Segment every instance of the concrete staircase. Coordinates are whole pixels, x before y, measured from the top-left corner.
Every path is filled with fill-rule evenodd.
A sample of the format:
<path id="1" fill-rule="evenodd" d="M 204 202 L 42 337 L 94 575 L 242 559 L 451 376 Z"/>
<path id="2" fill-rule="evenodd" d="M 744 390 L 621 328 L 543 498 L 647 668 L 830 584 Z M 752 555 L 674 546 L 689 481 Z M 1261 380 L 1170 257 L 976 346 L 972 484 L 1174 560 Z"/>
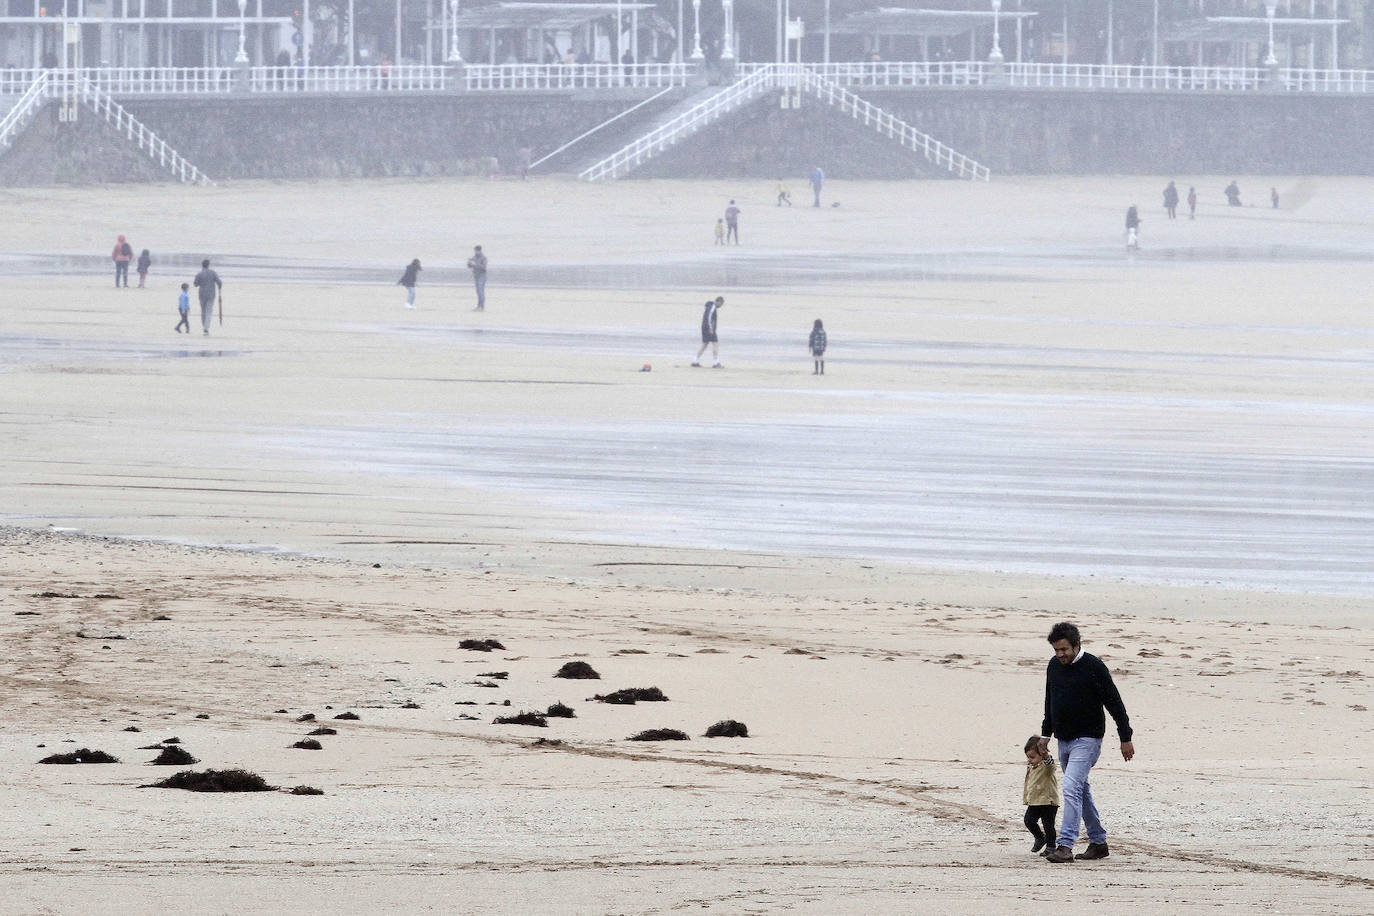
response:
<path id="1" fill-rule="evenodd" d="M 582 180 L 595 181 L 622 177 L 711 124 L 739 111 L 770 91 L 781 90 L 799 100 L 803 92 L 851 117 L 862 126 L 870 128 L 924 159 L 930 164 L 959 178 L 987 181 L 991 176 L 988 168 L 802 65 L 771 64 L 760 67 L 732 85 L 702 93 L 686 100 L 663 114 L 654 126 L 636 139 L 585 167 L 578 175 Z"/>

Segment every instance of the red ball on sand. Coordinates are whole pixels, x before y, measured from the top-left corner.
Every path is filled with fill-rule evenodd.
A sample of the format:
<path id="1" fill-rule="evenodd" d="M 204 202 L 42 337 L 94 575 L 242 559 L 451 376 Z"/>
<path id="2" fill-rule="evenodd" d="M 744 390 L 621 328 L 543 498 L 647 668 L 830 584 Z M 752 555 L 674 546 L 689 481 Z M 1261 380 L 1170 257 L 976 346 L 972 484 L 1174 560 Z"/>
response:
<path id="1" fill-rule="evenodd" d="M 649 372 L 653 369 L 650 363 L 645 363 L 642 367 L 640 371 L 643 372 Z"/>

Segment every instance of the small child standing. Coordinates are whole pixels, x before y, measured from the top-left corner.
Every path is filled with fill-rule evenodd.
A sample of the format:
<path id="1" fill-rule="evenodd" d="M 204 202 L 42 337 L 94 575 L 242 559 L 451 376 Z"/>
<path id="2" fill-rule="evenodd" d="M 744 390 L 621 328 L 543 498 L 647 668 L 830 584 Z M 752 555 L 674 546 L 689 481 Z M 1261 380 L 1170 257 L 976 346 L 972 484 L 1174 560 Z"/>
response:
<path id="1" fill-rule="evenodd" d="M 719 218 L 715 224 L 714 233 L 715 245 L 725 245 L 725 224 L 723 218 Z"/>
<path id="2" fill-rule="evenodd" d="M 813 375 L 824 374 L 824 355 L 827 345 L 827 335 L 821 319 L 816 319 L 809 340 L 809 346 L 814 362 Z"/>
<path id="3" fill-rule="evenodd" d="M 407 300 L 405 305 L 406 309 L 414 309 L 415 291 L 418 275 L 422 268 L 419 258 L 413 260 L 405 269 L 402 277 L 397 282 L 407 290 Z"/>
<path id="4" fill-rule="evenodd" d="M 180 317 L 180 322 L 173 328 L 180 334 L 184 325 L 186 333 L 190 334 L 189 317 L 189 283 L 182 283 L 178 303 L 178 309 Z"/>
<path id="5" fill-rule="evenodd" d="M 144 248 L 139 256 L 137 263 L 137 270 L 139 278 L 138 288 L 145 288 L 145 283 L 151 262 L 150 250 Z"/>
<path id="6" fill-rule="evenodd" d="M 1043 857 L 1055 848 L 1057 833 L 1055 823 L 1060 801 L 1060 779 L 1053 759 L 1040 750 L 1040 736 L 1034 734 L 1027 741 L 1024 747 L 1027 764 L 1023 793 L 1023 803 L 1027 806 L 1024 818 L 1024 824 L 1034 837 L 1032 852 L 1039 852 Z"/>

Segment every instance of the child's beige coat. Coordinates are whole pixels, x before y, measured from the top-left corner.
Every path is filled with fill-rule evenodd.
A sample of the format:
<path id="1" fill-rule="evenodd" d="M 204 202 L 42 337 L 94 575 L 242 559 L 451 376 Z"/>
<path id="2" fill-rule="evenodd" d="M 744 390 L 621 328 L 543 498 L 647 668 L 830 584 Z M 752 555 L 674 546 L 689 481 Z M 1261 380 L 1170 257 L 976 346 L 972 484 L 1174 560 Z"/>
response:
<path id="1" fill-rule="evenodd" d="M 1035 805 L 1060 805 L 1060 777 L 1053 758 L 1047 757 L 1038 765 L 1027 765 L 1023 793 L 1023 803 L 1028 806 Z"/>

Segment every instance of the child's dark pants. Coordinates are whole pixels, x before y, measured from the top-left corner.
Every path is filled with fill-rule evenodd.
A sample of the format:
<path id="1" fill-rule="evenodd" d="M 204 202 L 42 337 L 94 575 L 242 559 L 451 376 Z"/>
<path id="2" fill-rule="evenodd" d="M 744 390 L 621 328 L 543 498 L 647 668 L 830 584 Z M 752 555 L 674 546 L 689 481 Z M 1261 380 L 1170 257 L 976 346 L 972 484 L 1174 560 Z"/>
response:
<path id="1" fill-rule="evenodd" d="M 1024 818 L 1024 823 L 1026 827 L 1038 841 L 1043 840 L 1052 844 L 1056 842 L 1057 832 L 1055 825 L 1058 809 L 1058 805 L 1033 805 L 1027 807 Z"/>

